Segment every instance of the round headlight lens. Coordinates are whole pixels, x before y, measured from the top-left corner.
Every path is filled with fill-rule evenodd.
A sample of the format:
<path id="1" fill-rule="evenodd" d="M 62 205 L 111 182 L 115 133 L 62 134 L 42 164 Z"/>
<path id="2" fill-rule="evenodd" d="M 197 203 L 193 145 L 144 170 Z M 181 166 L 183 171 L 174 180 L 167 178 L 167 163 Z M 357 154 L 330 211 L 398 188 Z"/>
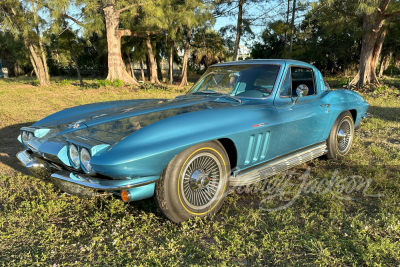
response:
<path id="1" fill-rule="evenodd" d="M 76 146 L 72 144 L 69 148 L 69 156 L 71 161 L 75 168 L 79 168 L 80 167 L 80 163 L 79 154 L 78 150 Z"/>
<path id="2" fill-rule="evenodd" d="M 22 139 L 24 142 L 29 141 L 29 139 L 28 132 L 24 131 L 22 133 Z"/>
<path id="3" fill-rule="evenodd" d="M 28 140 L 32 140 L 33 136 L 34 137 L 33 133 L 29 133 L 28 136 Z"/>
<path id="4" fill-rule="evenodd" d="M 87 172 L 91 172 L 92 170 L 92 166 L 90 164 L 91 157 L 90 153 L 86 148 L 82 148 L 81 151 L 81 158 L 82 166 L 83 166 L 85 171 Z"/>

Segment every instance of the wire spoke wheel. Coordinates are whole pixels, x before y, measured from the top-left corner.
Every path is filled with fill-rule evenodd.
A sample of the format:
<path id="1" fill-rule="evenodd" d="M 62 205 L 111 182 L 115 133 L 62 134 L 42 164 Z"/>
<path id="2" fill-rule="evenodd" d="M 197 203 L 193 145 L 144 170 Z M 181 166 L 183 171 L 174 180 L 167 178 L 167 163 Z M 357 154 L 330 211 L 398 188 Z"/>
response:
<path id="1" fill-rule="evenodd" d="M 337 139 L 337 147 L 339 151 L 339 152 L 344 153 L 347 151 L 351 143 L 351 137 L 352 139 L 351 130 L 351 126 L 350 121 L 345 119 L 345 120 L 342 121 L 338 128 Z"/>
<path id="2" fill-rule="evenodd" d="M 190 160 L 183 171 L 183 179 L 181 179 L 181 185 L 183 198 L 188 206 L 193 209 L 201 209 L 206 207 L 216 199 L 220 195 L 219 192 L 221 189 L 221 184 L 220 182 L 222 170 L 218 159 L 211 153 L 205 152 L 197 155 Z"/>

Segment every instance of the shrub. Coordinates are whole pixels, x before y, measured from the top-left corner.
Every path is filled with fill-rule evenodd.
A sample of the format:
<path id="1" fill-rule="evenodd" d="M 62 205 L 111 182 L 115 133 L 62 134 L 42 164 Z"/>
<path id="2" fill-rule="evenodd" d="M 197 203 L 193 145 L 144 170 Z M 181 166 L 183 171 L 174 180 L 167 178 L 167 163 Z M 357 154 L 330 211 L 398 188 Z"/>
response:
<path id="1" fill-rule="evenodd" d="M 400 74 L 400 72 L 399 68 L 393 65 L 389 65 L 387 69 L 383 72 L 383 74 L 388 75 L 396 75 Z"/>
<path id="2" fill-rule="evenodd" d="M 37 80 L 33 80 L 32 83 L 33 86 L 39 86 L 40 84 L 39 80 L 35 79 Z"/>
<path id="3" fill-rule="evenodd" d="M 117 79 L 112 82 L 112 86 L 116 88 L 123 86 L 124 86 L 124 83 L 119 79 Z"/>
<path id="4" fill-rule="evenodd" d="M 111 86 L 113 84 L 108 80 L 98 80 L 96 79 L 94 80 L 98 86 L 99 87 Z"/>

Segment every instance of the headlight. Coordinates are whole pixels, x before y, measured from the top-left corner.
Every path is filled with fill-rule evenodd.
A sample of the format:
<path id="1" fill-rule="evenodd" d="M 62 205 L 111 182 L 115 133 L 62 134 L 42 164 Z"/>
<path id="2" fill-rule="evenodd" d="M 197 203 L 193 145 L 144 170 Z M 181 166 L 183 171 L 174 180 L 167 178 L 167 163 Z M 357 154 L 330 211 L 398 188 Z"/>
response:
<path id="1" fill-rule="evenodd" d="M 22 138 L 23 142 L 29 141 L 29 140 L 28 137 L 29 139 L 28 134 L 29 136 L 28 132 L 24 131 L 22 133 Z"/>
<path id="2" fill-rule="evenodd" d="M 80 163 L 79 154 L 77 147 L 75 145 L 71 144 L 69 148 L 69 155 L 71 162 L 74 166 L 75 168 L 79 168 L 80 167 Z"/>
<path id="3" fill-rule="evenodd" d="M 32 140 L 33 136 L 34 137 L 33 133 L 30 132 L 28 135 L 28 140 Z"/>
<path id="4" fill-rule="evenodd" d="M 92 171 L 92 166 L 90 164 L 91 157 L 90 153 L 86 148 L 82 148 L 80 154 L 81 154 L 81 158 L 82 166 L 83 166 L 85 171 L 89 173 L 90 172 Z"/>

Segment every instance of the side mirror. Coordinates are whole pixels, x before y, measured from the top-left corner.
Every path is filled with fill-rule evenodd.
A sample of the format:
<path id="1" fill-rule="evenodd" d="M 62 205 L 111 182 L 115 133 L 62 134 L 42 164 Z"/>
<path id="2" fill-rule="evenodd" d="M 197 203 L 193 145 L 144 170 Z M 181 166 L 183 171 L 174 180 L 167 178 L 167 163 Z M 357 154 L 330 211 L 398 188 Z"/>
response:
<path id="1" fill-rule="evenodd" d="M 296 104 L 299 97 L 302 97 L 307 95 L 309 90 L 309 89 L 306 85 L 302 84 L 300 85 L 296 88 L 296 90 L 297 96 L 293 103 L 294 104 Z"/>

